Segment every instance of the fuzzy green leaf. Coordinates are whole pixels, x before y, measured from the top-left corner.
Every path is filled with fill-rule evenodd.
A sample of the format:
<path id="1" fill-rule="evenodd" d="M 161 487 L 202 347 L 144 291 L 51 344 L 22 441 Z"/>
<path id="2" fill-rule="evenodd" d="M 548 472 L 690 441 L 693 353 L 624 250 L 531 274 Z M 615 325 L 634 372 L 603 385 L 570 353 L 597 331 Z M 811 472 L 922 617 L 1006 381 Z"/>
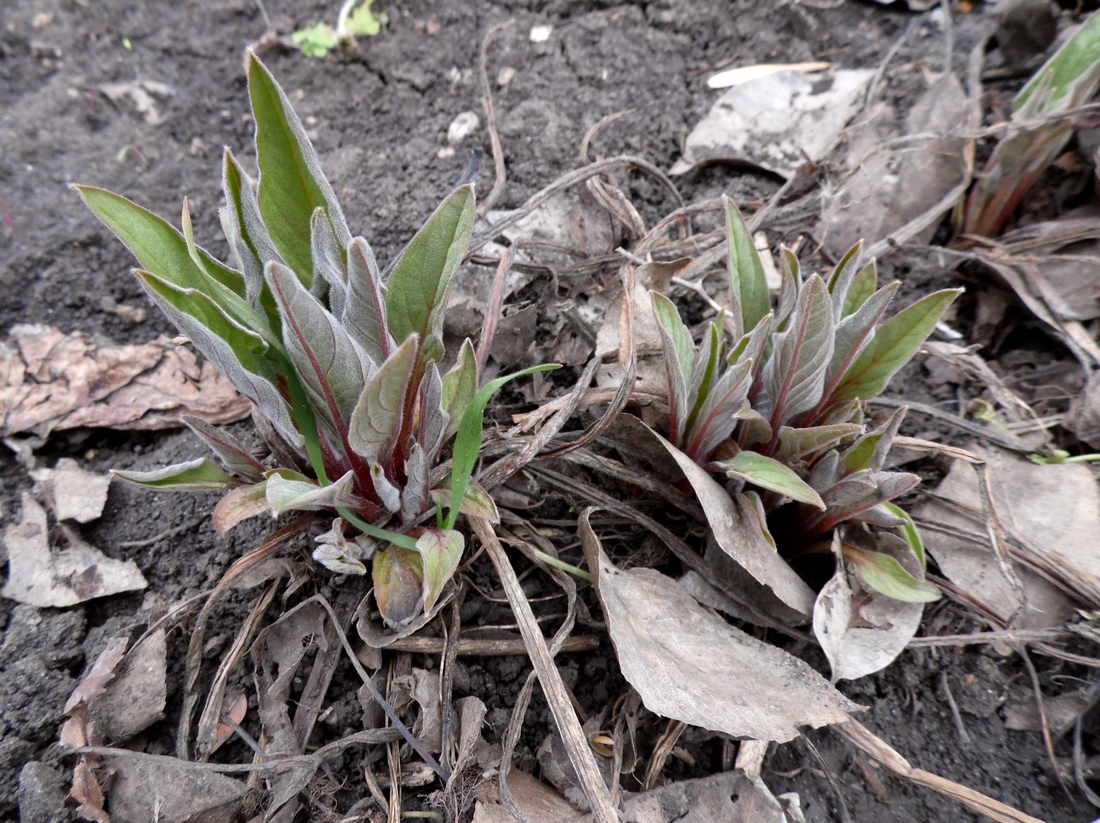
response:
<path id="1" fill-rule="evenodd" d="M 1012 102 L 1015 115 L 1023 114 L 1032 117 L 1037 117 L 1060 109 L 1083 104 L 1095 89 L 1095 84 L 1100 78 L 1100 14 L 1093 14 L 1032 77 Z"/>
<path id="2" fill-rule="evenodd" d="M 418 337 L 411 336 L 386 360 L 365 385 L 350 417 L 348 433 L 348 444 L 354 452 L 370 462 L 388 459 L 401 429 L 407 393 L 412 389 L 410 385 L 418 353 Z"/>
<path id="3" fill-rule="evenodd" d="M 768 417 L 775 432 L 786 422 L 813 407 L 821 400 L 827 367 L 832 357 L 834 342 L 833 309 L 826 285 L 819 276 L 815 275 L 802 287 L 795 312 L 791 316 L 789 328 L 775 336 L 774 352 L 762 372 L 765 392 L 760 401 L 754 404 L 761 413 Z"/>
<path id="4" fill-rule="evenodd" d="M 824 510 L 825 505 L 820 496 L 793 471 L 781 462 L 749 450 L 743 450 L 729 460 L 716 464 L 726 475 L 778 493 L 797 501 L 809 504 Z"/>
<path id="5" fill-rule="evenodd" d="M 834 305 L 834 319 L 838 324 L 843 316 L 843 310 L 846 297 L 854 279 L 859 270 L 859 265 L 863 250 L 863 241 L 859 240 L 852 248 L 848 250 L 835 267 L 827 282 Z"/>
<path id="6" fill-rule="evenodd" d="M 133 484 L 156 490 L 194 492 L 222 490 L 234 479 L 206 457 L 147 472 L 116 470 L 112 470 L 112 475 Z"/>
<path id="7" fill-rule="evenodd" d="M 244 444 L 228 431 L 219 428 L 201 418 L 191 415 L 182 415 L 182 422 L 212 450 L 226 468 L 232 473 L 242 478 L 256 482 L 262 478 L 264 470 L 259 461 L 252 455 Z"/>
<path id="8" fill-rule="evenodd" d="M 401 255 L 387 284 L 385 299 L 389 329 L 397 341 L 415 334 L 420 336 L 422 358 L 437 362 L 442 356 L 442 323 L 452 276 L 460 264 L 471 234 L 475 215 L 473 186 L 467 185 L 459 188 L 446 198 L 411 241 Z"/>
<path id="9" fill-rule="evenodd" d="M 685 435 L 688 412 L 688 386 L 692 380 L 696 350 L 689 331 L 683 323 L 675 306 L 667 297 L 651 291 L 652 304 L 663 346 L 666 377 L 668 385 L 668 400 L 671 418 L 670 429 L 673 442 L 680 445 Z"/>
<path id="10" fill-rule="evenodd" d="M 724 197 L 727 235 L 729 249 L 728 262 L 731 290 L 731 299 L 734 308 L 735 322 L 739 328 L 736 338 L 746 331 L 753 329 L 770 310 L 770 298 L 763 267 L 752 236 L 743 217 L 731 199 Z"/>
<path id="11" fill-rule="evenodd" d="M 459 512 L 453 501 L 463 501 L 482 444 L 484 413 L 486 406 L 495 393 L 508 382 L 516 378 L 539 372 L 560 368 L 559 364 L 542 364 L 491 380 L 477 392 L 463 414 L 458 429 L 453 451 L 451 478 L 451 495 L 452 505 L 442 525 L 446 529 L 452 528 Z"/>
<path id="12" fill-rule="evenodd" d="M 829 425 L 815 426 L 803 428 L 781 427 L 779 437 L 779 459 L 785 462 L 795 461 L 807 455 L 835 446 L 843 440 L 859 434 L 863 430 L 859 425 L 843 423 Z"/>
<path id="13" fill-rule="evenodd" d="M 431 611 L 446 585 L 454 575 L 460 561 L 464 548 L 464 539 L 461 533 L 451 529 L 433 529 L 429 528 L 416 540 L 416 550 L 421 554 L 423 574 L 423 607 L 425 611 Z"/>
<path id="14" fill-rule="evenodd" d="M 471 341 L 467 338 L 462 345 L 456 363 L 442 378 L 442 407 L 449 416 L 449 420 L 444 437 L 449 437 L 456 432 L 462 417 L 477 391 L 478 373 L 476 352 Z"/>
<path id="15" fill-rule="evenodd" d="M 895 373 L 914 355 L 921 344 L 927 339 L 949 305 L 962 290 L 958 289 L 946 289 L 931 294 L 904 309 L 877 328 L 874 336 L 856 360 L 845 373 L 839 385 L 829 398 L 828 405 L 855 398 L 870 399 L 881 393 Z"/>
<path id="16" fill-rule="evenodd" d="M 351 237 L 341 209 L 330 184 L 325 178 L 315 151 L 310 143 L 303 127 L 281 88 L 267 69 L 250 49 L 247 54 L 248 87 L 256 129 L 256 151 L 260 173 L 258 199 L 260 210 L 273 242 L 289 266 L 308 288 L 312 281 L 311 220 L 315 209 L 322 208 L 328 217 L 339 246 L 346 249 Z"/>
<path id="17" fill-rule="evenodd" d="M 893 557 L 884 553 L 863 550 L 847 545 L 842 545 L 842 554 L 854 564 L 863 581 L 871 588 L 880 593 L 897 600 L 917 603 L 932 602 L 941 598 L 941 591 L 936 587 L 918 579 L 911 574 Z"/>
<path id="18" fill-rule="evenodd" d="M 286 511 L 295 510 L 313 511 L 335 509 L 340 506 L 353 507 L 357 504 L 354 495 L 354 473 L 350 471 L 331 484 L 322 486 L 303 476 L 287 470 L 277 470 L 268 474 L 265 491 L 266 500 L 274 516 L 278 517 Z"/>
<path id="19" fill-rule="evenodd" d="M 364 365 L 353 342 L 341 325 L 304 286 L 289 268 L 277 262 L 270 262 L 265 269 L 266 280 L 276 299 L 282 319 L 285 347 L 314 408 L 336 443 L 342 444 L 346 438 L 348 421 L 360 397 L 366 377 Z"/>
<path id="20" fill-rule="evenodd" d="M 274 323 L 273 328 L 278 329 L 278 315 L 270 292 L 266 287 L 263 271 L 266 261 L 275 260 L 283 262 L 272 242 L 267 229 L 262 220 L 254 184 L 249 180 L 233 155 L 227 148 L 223 158 L 223 190 L 227 205 L 221 211 L 223 228 L 231 248 L 240 262 L 245 283 L 245 295 L 250 305 L 259 310 L 263 310 L 269 321 Z"/>
<path id="21" fill-rule="evenodd" d="M 389 357 L 395 345 L 389 332 L 386 318 L 385 297 L 375 256 L 368 243 L 362 237 L 355 237 L 348 248 L 348 276 L 346 300 L 341 317 L 343 324 L 357 344 L 365 351 L 375 364 L 380 364 Z"/>
<path id="22" fill-rule="evenodd" d="M 904 524 L 901 528 L 903 537 L 909 545 L 922 568 L 927 568 L 927 556 L 921 535 L 913 519 L 904 509 L 892 502 L 885 502 L 876 507 L 902 520 Z"/>
<path id="23" fill-rule="evenodd" d="M 841 314 L 842 318 L 850 315 L 860 308 L 863 304 L 877 289 L 878 276 L 876 262 L 873 260 L 858 272 L 853 280 L 845 297 Z"/>
<path id="24" fill-rule="evenodd" d="M 311 218 L 311 253 L 313 265 L 311 293 L 322 301 L 328 298 L 328 305 L 335 317 L 341 315 L 345 306 L 347 273 L 343 251 L 340 247 L 332 230 L 331 225 L 323 209 L 316 208 Z"/>
<path id="25" fill-rule="evenodd" d="M 491 523 L 500 523 L 499 511 L 489 492 L 474 480 L 470 479 L 467 484 L 466 492 L 459 506 L 459 510 L 462 515 L 486 520 Z M 452 505 L 451 488 L 451 476 L 449 472 L 440 482 L 438 487 L 431 491 L 432 500 L 441 508 L 450 509 Z"/>

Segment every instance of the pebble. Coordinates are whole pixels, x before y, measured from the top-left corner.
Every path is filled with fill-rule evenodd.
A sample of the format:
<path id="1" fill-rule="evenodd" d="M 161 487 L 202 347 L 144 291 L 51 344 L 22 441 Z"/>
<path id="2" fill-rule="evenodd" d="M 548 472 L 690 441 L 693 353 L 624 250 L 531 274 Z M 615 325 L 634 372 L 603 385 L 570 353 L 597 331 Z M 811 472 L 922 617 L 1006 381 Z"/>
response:
<path id="1" fill-rule="evenodd" d="M 464 111 L 455 117 L 449 126 L 447 132 L 447 141 L 452 146 L 456 146 L 460 144 L 468 137 L 480 128 L 480 118 L 474 111 Z"/>
<path id="2" fill-rule="evenodd" d="M 24 765 L 19 775 L 19 806 L 20 820 L 24 823 L 62 823 L 71 819 L 68 811 L 65 807 L 67 787 L 63 778 L 56 770 L 44 763 L 32 760 Z"/>

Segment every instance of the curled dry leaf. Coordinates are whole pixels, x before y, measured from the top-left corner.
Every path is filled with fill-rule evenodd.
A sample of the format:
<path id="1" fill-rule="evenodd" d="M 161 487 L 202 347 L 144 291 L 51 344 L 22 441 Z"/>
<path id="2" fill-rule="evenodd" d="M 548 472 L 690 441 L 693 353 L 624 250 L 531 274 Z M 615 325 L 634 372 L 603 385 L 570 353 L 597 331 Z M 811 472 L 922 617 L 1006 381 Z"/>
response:
<path id="1" fill-rule="evenodd" d="M 221 372 L 211 362 L 200 363 L 194 353 L 163 338 L 140 345 L 99 345 L 78 332 L 68 335 L 50 326 L 21 324 L 13 327 L 7 341 L 0 343 L 0 436 L 29 432 L 45 438 L 51 431 L 85 426 L 145 430 L 179 427 L 179 415 L 190 412 L 217 423 L 240 419 L 250 412 L 250 402 L 239 395 Z"/>
<path id="2" fill-rule="evenodd" d="M 813 620 L 814 633 L 829 659 L 834 682 L 843 679 L 853 680 L 884 669 L 903 651 L 918 629 L 923 612 L 923 602 L 907 602 L 887 596 L 862 583 L 857 574 L 851 576 L 855 587 L 849 583 L 849 562 L 838 556 L 836 572 L 819 593 L 815 604 Z M 895 558 L 903 568 L 919 580 L 924 578 L 924 571 L 905 542 L 888 534 L 881 534 L 876 549 Z"/>
<path id="3" fill-rule="evenodd" d="M 59 608 L 114 594 L 145 589 L 147 584 L 136 563 L 109 558 L 70 531 L 66 531 L 70 547 L 54 554 L 49 545 L 46 511 L 28 494 L 24 493 L 22 500 L 22 521 L 8 525 L 4 531 L 3 538 L 9 561 L 9 575 L 0 595 L 30 605 L 42 608 Z"/>
<path id="4" fill-rule="evenodd" d="M 797 736 L 801 725 L 820 726 L 844 722 L 858 706 L 847 699 L 806 663 L 737 629 L 695 601 L 676 581 L 654 570 L 642 568 L 619 570 L 608 560 L 584 512 L 580 520 L 580 535 L 624 678 L 639 692 L 646 707 L 659 715 L 736 737 L 785 742 Z"/>
<path id="5" fill-rule="evenodd" d="M 687 137 L 682 158 L 674 164 L 670 173 L 681 174 L 702 163 L 713 161 L 747 162 L 789 178 L 807 161 L 820 161 L 836 146 L 848 121 L 856 111 L 874 74 L 872 69 L 834 71 L 823 90 L 821 84 L 796 71 L 783 71 L 767 75 L 731 88 L 716 101 L 707 115 Z"/>
<path id="6" fill-rule="evenodd" d="M 440 691 L 440 679 L 438 674 L 424 669 L 414 668 L 409 675 L 401 675 L 394 678 L 390 694 L 391 704 L 396 711 L 403 712 L 415 703 L 420 708 L 412 727 L 414 735 L 433 753 L 441 752 L 442 745 L 442 713 Z"/>

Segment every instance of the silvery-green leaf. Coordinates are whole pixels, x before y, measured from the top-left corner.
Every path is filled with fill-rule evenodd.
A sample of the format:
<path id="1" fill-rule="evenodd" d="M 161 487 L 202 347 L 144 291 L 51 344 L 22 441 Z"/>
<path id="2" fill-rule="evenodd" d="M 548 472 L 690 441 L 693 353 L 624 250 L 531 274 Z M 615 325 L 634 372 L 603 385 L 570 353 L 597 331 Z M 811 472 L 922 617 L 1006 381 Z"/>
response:
<path id="1" fill-rule="evenodd" d="M 404 487 L 401 492 L 401 502 L 400 511 L 402 522 L 410 523 L 417 519 L 423 512 L 428 502 L 429 469 L 426 450 L 419 443 L 413 443 L 409 450 L 405 466 L 406 480 Z"/>
<path id="2" fill-rule="evenodd" d="M 866 266 L 857 273 L 846 295 L 842 310 L 842 317 L 846 317 L 856 311 L 877 289 L 878 278 L 876 261 L 872 259 Z"/>
<path id="3" fill-rule="evenodd" d="M 861 550 L 847 545 L 843 547 L 844 557 L 852 562 L 863 580 L 870 588 L 893 599 L 911 603 L 923 603 L 937 601 L 942 595 L 940 589 L 933 585 L 918 579 L 905 569 L 897 559 L 886 553 Z"/>
<path id="4" fill-rule="evenodd" d="M 354 339 L 376 364 L 386 361 L 395 346 L 386 323 L 385 295 L 378 266 L 373 251 L 363 238 L 355 236 L 348 248 L 348 275 L 346 303 L 340 316 L 345 327 Z"/>
<path id="5" fill-rule="evenodd" d="M 384 468 L 380 463 L 372 462 L 370 466 L 370 475 L 374 490 L 387 510 L 391 512 L 398 512 L 401 507 L 401 492 L 393 482 L 386 476 Z"/>
<path id="6" fill-rule="evenodd" d="M 652 299 L 665 354 L 664 361 L 669 395 L 668 399 L 670 414 L 670 432 L 674 442 L 682 444 L 688 415 L 688 383 L 691 379 L 695 350 L 690 334 L 680 319 L 674 305 L 662 295 L 652 292 Z"/>
<path id="7" fill-rule="evenodd" d="M 460 561 L 464 548 L 464 539 L 461 533 L 451 529 L 433 529 L 426 529 L 416 542 L 416 550 L 421 555 L 423 566 L 423 608 L 427 611 L 431 611 L 446 585 L 454 575 Z"/>
<path id="8" fill-rule="evenodd" d="M 797 501 L 809 504 L 821 509 L 826 509 L 820 496 L 793 471 L 781 462 L 749 450 L 743 450 L 729 460 L 717 462 L 717 467 L 729 477 L 745 481 L 761 488 L 770 490 Z"/>
<path id="9" fill-rule="evenodd" d="M 260 482 L 231 489 L 217 503 L 212 518 L 213 523 L 218 532 L 223 535 L 227 533 L 243 520 L 270 512 L 266 499 L 266 480 Z"/>
<path id="10" fill-rule="evenodd" d="M 725 207 L 728 248 L 728 260 L 734 320 L 737 331 L 735 338 L 752 328 L 770 311 L 770 297 L 762 263 L 751 234 L 739 210 L 729 198 L 723 197 Z"/>
<path id="11" fill-rule="evenodd" d="M 855 518 L 862 513 L 909 491 L 919 483 L 919 477 L 913 474 L 897 472 L 878 472 L 867 469 L 845 477 L 820 494 L 828 509 L 823 513 L 814 513 L 805 519 L 805 526 L 812 535 L 822 535 L 839 523 Z"/>
<path id="12" fill-rule="evenodd" d="M 366 566 L 362 561 L 336 546 L 329 544 L 321 544 L 316 547 L 312 554 L 313 559 L 328 570 L 338 574 L 361 576 L 366 575 Z"/>
<path id="13" fill-rule="evenodd" d="M 861 434 L 862 426 L 846 423 L 802 428 L 782 427 L 780 431 L 778 456 L 783 462 L 790 463 L 815 452 L 837 445 L 843 440 Z"/>
<path id="14" fill-rule="evenodd" d="M 474 196 L 472 184 L 458 188 L 447 197 L 405 248 L 388 281 L 385 295 L 386 315 L 390 330 L 396 340 L 404 340 L 414 334 L 420 336 L 422 357 L 427 361 L 438 361 L 442 356 L 442 323 L 452 277 L 462 260 L 472 231 L 474 219 Z"/>
<path id="15" fill-rule="evenodd" d="M 182 289 L 147 272 L 135 269 L 135 274 L 152 300 L 206 358 L 215 363 L 226 375 L 237 390 L 250 399 L 271 422 L 282 438 L 294 448 L 301 450 L 304 441 L 293 422 L 289 406 L 275 384 L 277 373 L 266 343 L 258 334 L 234 321 L 211 299 L 195 289 Z"/>
<path id="16" fill-rule="evenodd" d="M 961 293 L 962 289 L 946 289 L 931 294 L 902 310 L 877 328 L 873 337 L 853 363 L 845 372 L 840 383 L 828 399 L 829 404 L 854 398 L 869 399 L 881 393 L 893 376 L 913 355 L 930 334 L 951 302 Z"/>
<path id="17" fill-rule="evenodd" d="M 814 465 L 807 480 L 808 484 L 820 494 L 831 488 L 837 482 L 841 475 L 841 471 L 839 454 L 834 450 L 825 453 Z"/>
<path id="18" fill-rule="evenodd" d="M 336 443 L 345 443 L 349 421 L 363 388 L 365 380 L 364 366 L 354 343 L 339 323 L 303 285 L 289 268 L 277 262 L 267 264 L 265 274 L 283 319 L 283 336 L 287 352 L 302 382 L 311 403 Z"/>
<path id="19" fill-rule="evenodd" d="M 904 509 L 891 502 L 884 502 L 875 509 L 883 511 L 886 515 L 894 517 L 898 520 L 902 521 L 899 527 L 902 531 L 902 535 L 909 546 L 922 569 L 926 567 L 927 559 L 925 547 L 919 531 L 911 516 Z"/>
<path id="20" fill-rule="evenodd" d="M 418 339 L 414 336 L 406 339 L 377 370 L 363 388 L 351 415 L 348 432 L 348 444 L 355 453 L 369 461 L 383 459 L 391 453 L 402 427 L 406 399 L 417 357 Z"/>
<path id="21" fill-rule="evenodd" d="M 822 395 L 826 370 L 832 356 L 834 337 L 832 306 L 826 285 L 819 276 L 815 275 L 802 288 L 797 307 L 790 319 L 789 327 L 776 336 L 774 343 L 775 350 L 763 370 L 762 379 L 766 390 L 754 405 L 759 412 L 770 419 L 773 430 L 778 430 L 781 425 L 817 404 Z"/>
<path id="22" fill-rule="evenodd" d="M 290 471 L 284 470 L 277 470 L 268 474 L 266 486 L 266 498 L 274 516 L 278 517 L 289 510 L 302 510 L 311 511 L 333 509 L 339 506 L 354 507 L 356 503 L 354 492 L 354 473 L 350 471 L 328 486 L 319 486 L 316 482 Z"/>
<path id="23" fill-rule="evenodd" d="M 222 210 L 225 216 L 223 223 L 230 246 L 240 260 L 245 281 L 246 298 L 255 309 L 264 311 L 270 319 L 278 319 L 268 290 L 265 300 L 263 296 L 266 288 L 263 272 L 265 263 L 270 260 L 282 261 L 261 218 L 254 184 L 247 176 L 227 147 L 223 160 L 223 188 L 227 206 Z"/>
<path id="24" fill-rule="evenodd" d="M 264 469 L 260 462 L 255 458 L 244 444 L 228 431 L 217 427 L 203 419 L 192 415 L 182 415 L 181 419 L 217 456 L 230 472 L 243 478 L 256 482 L 262 478 Z"/>
<path id="25" fill-rule="evenodd" d="M 834 306 L 834 322 L 839 323 L 843 316 L 843 310 L 847 294 L 855 277 L 858 272 L 863 249 L 863 241 L 859 240 L 852 248 L 848 250 L 835 267 L 827 282 Z"/>
<path id="26" fill-rule="evenodd" d="M 779 299 L 775 315 L 775 328 L 782 330 L 785 326 L 791 314 L 795 309 L 802 285 L 801 280 L 800 263 L 796 255 L 787 246 L 780 246 L 780 264 L 779 268 L 781 284 Z"/>
<path id="27" fill-rule="evenodd" d="M 345 248 L 352 239 L 340 206 L 330 185 L 323 174 L 316 153 L 282 89 L 251 50 L 246 56 L 249 92 L 256 129 L 257 160 L 260 172 L 258 199 L 260 211 L 274 243 L 288 265 L 308 288 L 312 280 L 311 237 L 311 219 L 315 208 L 322 208 L 328 217 L 339 245 Z"/>
<path id="28" fill-rule="evenodd" d="M 738 412 L 737 417 L 745 422 L 744 431 L 738 435 L 739 442 L 745 449 L 761 443 L 769 443 L 773 436 L 773 431 L 768 420 L 755 410 L 746 402 Z"/>
<path id="29" fill-rule="evenodd" d="M 156 490 L 196 492 L 207 491 L 221 491 L 234 479 L 206 457 L 147 472 L 119 470 L 112 470 L 112 475 L 133 484 Z"/>
<path id="30" fill-rule="evenodd" d="M 499 512 L 495 503 L 488 491 L 475 481 L 471 479 L 467 485 L 466 491 L 459 507 L 459 511 L 462 515 L 486 520 L 492 523 L 500 523 L 500 517 Z M 452 502 L 452 496 L 450 484 L 450 477 L 449 472 L 436 488 L 431 491 L 431 497 L 436 504 L 445 509 L 450 509 Z"/>
<path id="31" fill-rule="evenodd" d="M 339 317 L 343 313 L 346 291 L 346 282 L 347 276 L 343 250 L 339 246 L 329 221 L 323 209 L 316 208 L 311 218 L 311 252 L 313 264 L 313 281 L 309 291 L 321 301 L 327 295 L 329 308 L 334 316 Z"/>
<path id="32" fill-rule="evenodd" d="M 687 453 L 697 460 L 706 460 L 719 444 L 730 437 L 740 418 L 740 414 L 751 385 L 752 360 L 744 360 L 726 369 L 705 397 L 692 426 L 685 436 Z"/>
<path id="33" fill-rule="evenodd" d="M 883 424 L 859 438 L 840 455 L 847 471 L 856 472 L 863 469 L 881 470 L 906 413 L 907 409 L 903 407 L 894 411 Z"/>
<path id="34" fill-rule="evenodd" d="M 426 453 L 434 458 L 443 442 L 445 432 L 449 422 L 449 417 L 443 407 L 443 385 L 436 363 L 430 363 L 420 385 L 420 418 L 418 428 L 418 441 L 424 445 Z"/>
<path id="35" fill-rule="evenodd" d="M 899 284 L 895 281 L 880 289 L 862 303 L 859 308 L 842 319 L 836 328 L 833 355 L 826 374 L 826 387 L 823 402 L 827 401 L 849 368 L 875 334 L 875 328 L 895 294 Z"/>
<path id="36" fill-rule="evenodd" d="M 688 384 L 687 407 L 690 410 L 685 424 L 685 437 L 693 429 L 702 405 L 713 389 L 713 385 L 718 376 L 720 367 L 724 365 L 724 337 L 715 323 L 710 322 L 698 350 L 696 351 Z"/>
<path id="37" fill-rule="evenodd" d="M 455 364 L 442 379 L 442 407 L 449 416 L 444 438 L 449 437 L 456 432 L 461 419 L 477 391 L 479 382 L 476 352 L 471 341 L 467 338 L 463 343 Z"/>

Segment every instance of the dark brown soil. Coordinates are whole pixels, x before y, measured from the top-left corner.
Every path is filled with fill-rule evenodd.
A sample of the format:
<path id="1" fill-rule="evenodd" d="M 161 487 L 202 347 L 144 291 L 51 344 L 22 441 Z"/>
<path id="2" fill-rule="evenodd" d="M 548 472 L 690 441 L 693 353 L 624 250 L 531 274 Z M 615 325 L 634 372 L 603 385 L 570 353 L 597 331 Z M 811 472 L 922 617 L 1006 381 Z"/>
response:
<path id="1" fill-rule="evenodd" d="M 620 5 L 594 1 L 456 0 L 385 3 L 389 27 L 353 51 L 315 59 L 278 49 L 264 56 L 304 119 L 354 229 L 368 237 L 383 261 L 391 258 L 469 165 L 470 144 L 445 157 L 447 126 L 463 110 L 482 113 L 477 65 L 480 40 L 497 22 L 512 21 L 490 49 L 489 63 L 509 179 L 498 207 L 513 206 L 575 166 L 583 135 L 600 118 L 629 107 L 634 112 L 601 132 L 593 148 L 600 155 L 635 153 L 666 169 L 678 155 L 678 143 L 715 99 L 697 72 L 735 57 L 746 63 L 828 59 L 850 67 L 876 67 L 913 16 L 895 6 L 850 2 L 830 10 L 796 2 L 672 0 Z M 155 311 L 140 326 L 108 309 L 114 305 L 145 306 L 127 251 L 101 228 L 66 185 L 73 181 L 107 186 L 164 215 L 175 215 L 187 195 L 199 236 L 217 253 L 220 146 L 252 159 L 241 51 L 265 33 L 265 21 L 253 0 L 65 0 L 3 0 L 0 17 L 0 330 L 19 322 L 44 323 L 128 343 L 174 331 Z M 1089 820 L 1089 807 L 1066 798 L 1053 779 L 1040 734 L 1006 731 L 998 708 L 1010 685 L 1028 681 L 1018 659 L 972 650 L 908 651 L 888 671 L 841 688 L 870 709 L 863 721 L 920 767 L 973 787 L 1052 823 Z M 133 624 L 142 597 L 117 597 L 66 610 L 38 610 L 4 601 L 0 609 L 0 818 L 16 819 L 19 769 L 34 759 L 64 772 L 65 761 L 53 751 L 67 696 L 110 635 Z M 220 540 L 202 518 L 212 499 L 149 495 L 114 485 L 104 517 L 84 535 L 112 556 L 136 560 L 155 594 L 170 603 L 209 587 L 260 534 L 259 526 Z M 774 791 L 797 791 L 809 821 L 970 821 L 978 817 L 938 795 L 883 776 L 889 803 L 880 800 L 855 762 L 853 750 L 833 732 L 808 734 L 822 760 L 797 741 L 768 758 L 763 778 Z M 54 437 L 39 454 L 43 465 L 71 455 L 92 469 L 151 468 L 200 455 L 200 445 L 181 433 L 130 435 L 92 431 Z M 577 696 L 592 715 L 607 707 L 625 688 L 607 648 L 568 660 L 578 671 Z M 690 175 L 680 183 L 687 201 L 726 193 L 743 202 L 776 188 L 768 179 L 721 166 Z M 525 659 L 469 664 L 468 687 L 505 717 L 526 671 Z M 153 123 L 129 101 L 113 103 L 98 90 L 106 84 L 150 80 L 171 86 Z M 335 17 L 337 2 L 266 0 L 276 25 L 286 28 Z M 942 34 L 927 15 L 897 60 L 942 64 Z M 24 469 L 2 451 L 0 513 L 10 523 L 30 482 Z M 948 275 L 923 258 L 890 260 L 916 290 L 944 283 Z M 956 19 L 956 71 L 987 22 L 980 10 Z M 684 742 L 698 759 L 694 777 L 721 768 L 719 742 L 690 733 Z M 940 683 L 945 676 L 959 699 L 970 743 L 961 743 Z M 964 614 L 950 605 L 929 612 L 939 628 L 970 630 Z M 174 717 L 153 728 L 146 750 L 171 753 Z M 136 550 L 118 546 L 191 523 L 195 526 L 177 538 Z M 545 709 L 536 702 L 530 718 L 534 745 L 546 729 Z M 899 393 L 920 398 L 921 369 L 913 367 Z M 668 206 L 655 193 L 642 210 L 650 221 Z M 548 42 L 530 42 L 531 26 L 553 24 Z M 488 157 L 478 179 L 483 192 L 493 183 Z M 211 635 L 232 634 L 233 609 Z M 535 769 L 531 746 L 521 753 L 518 766 Z M 516 72 L 505 88 L 494 81 L 505 66 Z M 178 661 L 187 641 L 176 635 L 171 653 Z M 170 678 L 169 707 L 180 680 Z M 910 89 L 890 89 L 902 101 Z M 982 694 L 964 694 L 975 681 Z"/>

